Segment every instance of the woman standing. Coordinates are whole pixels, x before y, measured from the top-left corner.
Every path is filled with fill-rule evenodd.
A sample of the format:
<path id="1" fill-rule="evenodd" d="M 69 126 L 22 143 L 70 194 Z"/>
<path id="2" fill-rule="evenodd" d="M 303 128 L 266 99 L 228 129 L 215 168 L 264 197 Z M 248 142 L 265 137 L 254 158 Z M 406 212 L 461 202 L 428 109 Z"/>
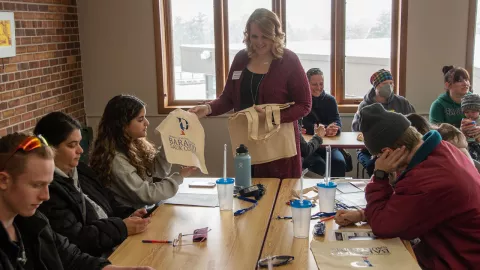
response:
<path id="1" fill-rule="evenodd" d="M 297 55 L 284 47 L 284 34 L 279 20 L 275 13 L 263 8 L 254 11 L 247 22 L 244 34 L 244 42 L 247 48 L 238 52 L 233 61 L 223 93 L 215 100 L 207 104 L 194 107 L 190 111 L 196 113 L 199 118 L 224 114 L 231 110 L 238 111 L 255 105 L 272 103 L 281 104 L 292 102 L 296 103 L 287 109 L 281 111 L 281 123 L 293 122 L 297 151 L 296 156 L 254 166 L 254 177 L 296 178 L 301 176 L 301 166 L 300 135 L 297 129 L 298 125 L 297 121 L 311 111 L 311 95 L 309 85 L 303 68 Z M 257 107 L 260 117 L 264 116 L 265 111 Z"/>

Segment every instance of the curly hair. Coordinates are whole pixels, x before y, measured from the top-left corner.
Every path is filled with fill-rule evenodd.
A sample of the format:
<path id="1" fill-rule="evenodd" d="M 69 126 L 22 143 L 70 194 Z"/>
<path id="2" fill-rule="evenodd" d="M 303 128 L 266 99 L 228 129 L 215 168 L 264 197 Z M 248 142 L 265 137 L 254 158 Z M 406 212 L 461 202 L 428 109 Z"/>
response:
<path id="1" fill-rule="evenodd" d="M 259 27 L 265 37 L 273 42 L 272 53 L 275 58 L 280 58 L 283 56 L 285 35 L 282 29 L 280 21 L 277 15 L 271 11 L 263 8 L 259 8 L 254 11 L 249 18 L 246 25 L 244 32 L 244 36 L 243 43 L 247 45 L 248 56 L 251 57 L 254 52 L 253 46 L 251 44 L 249 36 L 250 36 L 250 27 L 251 23 L 256 23 Z"/>
<path id="2" fill-rule="evenodd" d="M 156 152 L 154 145 L 145 138 L 133 139 L 125 132 L 125 128 L 129 125 L 130 121 L 136 118 L 141 111 L 145 107 L 145 103 L 136 97 L 131 95 L 117 95 L 110 100 L 106 106 L 98 128 L 98 133 L 91 156 L 90 166 L 99 176 L 105 186 L 109 186 L 112 182 L 112 164 L 116 151 L 120 152 L 126 155 L 131 165 L 135 167 L 139 176 L 144 179 L 151 175 L 153 163 Z"/>

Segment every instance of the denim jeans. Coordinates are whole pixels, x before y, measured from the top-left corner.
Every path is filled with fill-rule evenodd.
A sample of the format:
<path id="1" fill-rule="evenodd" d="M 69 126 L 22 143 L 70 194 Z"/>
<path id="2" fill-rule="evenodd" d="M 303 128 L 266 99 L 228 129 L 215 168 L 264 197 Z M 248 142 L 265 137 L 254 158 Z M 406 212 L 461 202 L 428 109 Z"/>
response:
<path id="1" fill-rule="evenodd" d="M 357 152 L 357 156 L 358 160 L 366 170 L 369 177 L 371 177 L 373 173 L 375 166 L 375 159 L 371 160 L 372 155 L 365 149 L 364 149 Z"/>
<path id="2" fill-rule="evenodd" d="M 321 175 L 325 175 L 325 169 L 326 165 L 325 161 L 326 155 L 326 148 L 320 148 L 314 153 L 310 156 L 304 159 L 302 166 L 304 169 L 307 168 L 311 171 L 317 174 Z M 338 149 L 334 148 L 331 153 L 331 177 L 344 177 L 346 170 L 346 163 L 343 155 Z"/>

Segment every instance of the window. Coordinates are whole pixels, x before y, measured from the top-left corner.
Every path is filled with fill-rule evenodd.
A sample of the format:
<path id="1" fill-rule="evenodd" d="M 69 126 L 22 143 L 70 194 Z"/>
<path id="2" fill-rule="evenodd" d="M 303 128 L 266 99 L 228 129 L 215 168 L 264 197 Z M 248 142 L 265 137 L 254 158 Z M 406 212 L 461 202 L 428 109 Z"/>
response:
<path id="1" fill-rule="evenodd" d="M 390 69 L 394 77 L 396 92 L 404 95 L 405 69 L 405 55 L 406 31 L 401 25 L 406 25 L 406 15 L 408 0 L 305 0 L 297 1 L 275 0 L 153 0 L 155 13 L 155 32 L 159 113 L 164 113 L 175 108 L 192 106 L 217 97 L 222 92 L 231 62 L 238 51 L 244 48 L 243 33 L 247 19 L 254 10 L 261 7 L 271 9 L 279 15 L 286 34 L 286 46 L 298 55 L 305 70 L 316 66 L 323 70 L 325 78 L 325 90 L 335 96 L 342 112 L 355 112 L 364 95 L 371 87 L 369 80 L 372 73 L 381 68 Z"/>
<path id="2" fill-rule="evenodd" d="M 345 11 L 346 22 L 345 35 L 345 78 L 344 82 L 345 88 L 343 99 L 362 99 L 366 92 L 372 88 L 372 86 L 369 80 L 372 74 L 381 68 L 391 70 L 391 55 L 392 0 L 347 0 Z"/>
<path id="3" fill-rule="evenodd" d="M 176 0 L 171 2 L 171 10 L 173 53 L 174 79 L 174 91 L 172 92 L 174 100 L 197 100 L 216 99 L 215 84 L 215 64 L 213 60 L 215 56 L 213 10 L 213 0 L 198 0 L 194 1 L 186 0 Z"/>
<path id="4" fill-rule="evenodd" d="M 229 54 L 229 67 L 233 61 L 233 59 L 237 52 L 245 48 L 245 44 L 243 42 L 245 26 L 248 19 L 251 14 L 255 9 L 260 8 L 272 9 L 272 0 L 228 0 L 228 12 Z"/>
<path id="5" fill-rule="evenodd" d="M 311 68 L 320 68 L 324 74 L 324 88 L 326 92 L 331 93 L 331 39 L 332 35 L 331 26 L 331 0 L 305 0 L 300 2 L 302 5 L 295 1 L 287 1 L 286 6 L 286 41 L 288 48 L 295 52 L 298 56 L 303 66 L 306 71 Z"/>

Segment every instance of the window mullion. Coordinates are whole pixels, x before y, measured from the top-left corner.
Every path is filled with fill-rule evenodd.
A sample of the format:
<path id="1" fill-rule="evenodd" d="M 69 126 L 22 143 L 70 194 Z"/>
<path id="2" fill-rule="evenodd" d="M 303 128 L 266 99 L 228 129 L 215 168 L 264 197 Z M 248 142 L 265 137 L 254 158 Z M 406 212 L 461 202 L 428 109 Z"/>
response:
<path id="1" fill-rule="evenodd" d="M 222 0 L 213 0 L 214 18 L 214 31 L 215 53 L 215 65 L 216 85 L 216 89 L 217 97 L 222 93 L 225 83 L 226 72 L 225 63 L 228 62 L 228 57 L 225 56 L 228 52 L 225 47 L 228 42 L 228 37 L 225 36 L 225 26 L 226 28 L 225 19 L 225 9 L 226 1 Z"/>
<path id="2" fill-rule="evenodd" d="M 347 103 L 345 97 L 345 32 L 345 27 L 346 23 L 345 19 L 346 7 L 346 1 L 336 1 L 334 0 L 335 4 L 334 8 L 335 16 L 335 42 L 334 40 L 335 48 L 335 52 L 331 54 L 333 54 L 335 58 L 335 65 L 336 65 L 334 70 L 335 74 L 335 93 L 337 94 L 336 98 L 338 103 L 343 104 Z"/>

